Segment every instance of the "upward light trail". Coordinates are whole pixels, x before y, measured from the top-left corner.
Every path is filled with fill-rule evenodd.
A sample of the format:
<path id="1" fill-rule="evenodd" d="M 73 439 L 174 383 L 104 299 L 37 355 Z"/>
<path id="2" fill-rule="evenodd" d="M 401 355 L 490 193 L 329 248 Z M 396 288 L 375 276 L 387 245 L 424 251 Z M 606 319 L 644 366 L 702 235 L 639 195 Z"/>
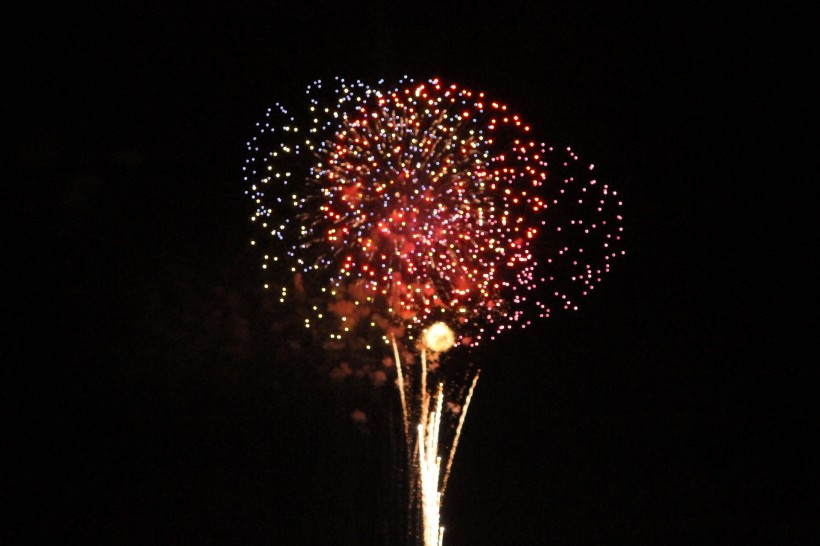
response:
<path id="1" fill-rule="evenodd" d="M 441 524 L 441 509 L 444 493 L 467 412 L 479 375 L 475 375 L 461 409 L 455 435 L 450 445 L 443 441 L 442 425 L 444 397 L 444 382 L 439 382 L 433 394 L 427 385 L 428 369 L 428 352 L 438 358 L 440 354 L 450 349 L 455 342 L 454 334 L 446 324 L 439 322 L 430 326 L 423 334 L 419 347 L 421 360 L 420 369 L 421 382 L 417 394 L 403 379 L 403 365 L 399 358 L 399 350 L 394 338 L 393 345 L 398 380 L 397 385 L 401 395 L 405 435 L 409 452 L 411 484 L 411 506 L 417 506 L 419 510 L 422 540 L 425 546 L 443 546 L 444 528 Z M 415 396 L 418 401 L 418 408 L 408 407 L 406 400 Z M 415 429 L 415 437 L 410 437 L 409 428 L 411 422 Z M 442 470 L 442 456 L 446 461 L 446 466 Z"/>

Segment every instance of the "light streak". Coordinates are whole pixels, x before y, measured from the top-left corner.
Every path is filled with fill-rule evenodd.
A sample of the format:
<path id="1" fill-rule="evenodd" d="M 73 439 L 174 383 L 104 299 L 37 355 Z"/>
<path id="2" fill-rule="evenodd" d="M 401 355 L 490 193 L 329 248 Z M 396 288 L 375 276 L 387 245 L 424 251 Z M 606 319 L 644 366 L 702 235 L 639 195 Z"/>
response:
<path id="1" fill-rule="evenodd" d="M 439 478 L 441 467 L 441 458 L 439 454 L 439 438 L 443 397 L 443 383 L 440 383 L 435 398 L 435 409 L 427 416 L 426 423 L 419 423 L 417 427 L 418 439 L 418 462 L 423 531 L 424 542 L 425 546 L 442 546 L 438 538 L 443 537 L 443 530 L 440 525 L 441 494 L 439 490 Z"/>
<path id="2" fill-rule="evenodd" d="M 410 468 L 410 507 L 418 508 L 421 527 L 421 536 L 424 546 L 443 546 L 444 528 L 441 524 L 441 510 L 444 493 L 467 412 L 479 377 L 478 373 L 474 376 L 459 416 L 454 438 L 449 445 L 443 440 L 442 427 L 445 382 L 438 382 L 434 395 L 428 389 L 428 351 L 432 351 L 433 347 L 448 349 L 448 345 L 437 343 L 441 336 L 447 337 L 448 326 L 441 323 L 434 325 L 437 331 L 430 335 L 429 329 L 423 333 L 424 344 L 419 344 L 419 387 L 416 397 L 419 406 L 415 409 L 407 406 L 407 398 L 413 398 L 412 385 L 404 381 L 404 373 L 397 342 L 393 339 L 394 359 L 397 372 L 397 383 L 402 404 L 402 415 L 409 454 L 408 461 Z M 409 422 L 414 422 L 415 438 L 410 438 L 407 431 Z M 445 456 L 447 463 L 442 474 L 442 461 Z"/>
<path id="3" fill-rule="evenodd" d="M 405 393 L 405 387 L 403 377 L 402 366 L 399 354 L 399 350 L 396 341 L 395 336 L 392 336 L 392 344 L 394 352 L 394 361 L 397 373 L 397 386 L 399 391 L 402 410 L 403 429 L 404 429 L 405 440 L 408 446 L 410 445 L 409 418 Z"/>
<path id="4" fill-rule="evenodd" d="M 461 412 L 452 446 L 449 453 L 449 456 L 442 482 L 441 494 L 443 496 L 446 489 L 454 458 L 467 412 L 481 371 L 479 369 L 474 377 L 470 387 Z"/>

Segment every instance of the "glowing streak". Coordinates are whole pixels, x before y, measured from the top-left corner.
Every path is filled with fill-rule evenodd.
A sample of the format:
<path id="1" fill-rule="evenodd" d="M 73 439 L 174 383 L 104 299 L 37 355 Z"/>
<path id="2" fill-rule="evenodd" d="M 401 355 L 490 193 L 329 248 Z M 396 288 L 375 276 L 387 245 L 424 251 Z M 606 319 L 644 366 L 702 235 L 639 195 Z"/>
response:
<path id="1" fill-rule="evenodd" d="M 452 447 L 449 454 L 449 458 L 445 470 L 441 492 L 442 496 L 444 495 L 453 463 L 454 456 L 457 448 L 463 426 L 474 390 L 480 375 L 480 370 L 478 370 L 469 389 L 460 417 L 457 427 Z"/>
<path id="2" fill-rule="evenodd" d="M 420 413 L 421 421 L 421 426 L 426 427 L 428 417 L 430 397 L 429 393 L 427 391 L 427 375 L 426 354 L 426 350 L 421 350 L 421 409 Z"/>
<path id="3" fill-rule="evenodd" d="M 397 385 L 399 390 L 401 402 L 403 423 L 405 438 L 407 445 L 410 445 L 410 438 L 408 416 L 407 406 L 405 394 L 405 389 L 401 364 L 398 347 L 394 336 L 392 336 L 392 342 L 397 373 Z"/>
<path id="4" fill-rule="evenodd" d="M 444 383 L 439 382 L 435 394 L 428 392 L 428 344 L 419 345 L 420 375 L 416 400 L 418 404 L 414 410 L 408 407 L 407 399 L 415 392 L 412 382 L 406 382 L 397 341 L 392 335 L 392 342 L 402 409 L 402 416 L 408 449 L 408 459 L 411 477 L 409 485 L 410 505 L 413 510 L 418 510 L 421 535 L 424 546 L 442 546 L 444 530 L 440 514 L 444 493 L 469 406 L 479 377 L 480 370 L 474 377 L 463 404 L 452 444 L 448 447 L 442 440 L 441 422 L 443 417 Z M 411 421 L 416 432 L 415 438 L 411 438 L 409 431 Z M 442 457 L 446 454 L 447 464 L 442 475 Z M 423 340 L 430 340 L 429 332 L 424 332 Z M 446 325 L 442 324 L 436 328 L 450 330 Z"/>
<path id="5" fill-rule="evenodd" d="M 426 426 L 419 424 L 417 428 L 419 437 L 418 446 L 421 497 L 423 520 L 423 534 L 425 546 L 441 546 L 443 541 L 443 529 L 440 525 L 441 492 L 439 490 L 439 483 L 441 458 L 438 454 L 438 448 L 443 398 L 443 383 L 439 383 L 436 396 L 435 409 L 429 414 Z"/>

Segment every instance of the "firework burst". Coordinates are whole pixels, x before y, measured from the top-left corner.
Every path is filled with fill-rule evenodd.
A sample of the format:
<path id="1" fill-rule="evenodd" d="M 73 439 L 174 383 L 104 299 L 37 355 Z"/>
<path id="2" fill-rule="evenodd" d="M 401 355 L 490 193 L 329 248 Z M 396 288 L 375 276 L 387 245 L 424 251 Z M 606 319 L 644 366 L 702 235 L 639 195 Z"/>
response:
<path id="1" fill-rule="evenodd" d="M 263 269 L 283 270 L 296 279 L 289 290 L 324 291 L 331 302 L 330 315 L 341 323 L 331 336 L 339 338 L 363 322 L 376 330 L 387 343 L 389 328 L 398 328 L 411 340 L 433 322 L 442 321 L 454 328 L 456 344 L 473 346 L 515 326 L 526 327 L 534 317 L 546 317 L 557 309 L 577 309 L 578 299 L 592 291 L 618 255 L 622 228 L 617 194 L 593 176 L 593 165 L 583 163 L 570 148 L 557 149 L 536 140 L 529 125 L 505 105 L 483 94 L 434 79 L 418 83 L 406 78 L 390 89 L 337 79 L 329 85 L 317 81 L 307 88 L 307 110 L 297 117 L 281 106 L 271 109 L 248 145 L 251 155 L 244 166 L 250 194 L 257 206 L 252 220 L 261 226 L 267 243 Z M 289 296 L 287 284 L 268 284 L 285 303 Z M 315 320 L 328 319 L 328 310 L 317 306 Z"/>

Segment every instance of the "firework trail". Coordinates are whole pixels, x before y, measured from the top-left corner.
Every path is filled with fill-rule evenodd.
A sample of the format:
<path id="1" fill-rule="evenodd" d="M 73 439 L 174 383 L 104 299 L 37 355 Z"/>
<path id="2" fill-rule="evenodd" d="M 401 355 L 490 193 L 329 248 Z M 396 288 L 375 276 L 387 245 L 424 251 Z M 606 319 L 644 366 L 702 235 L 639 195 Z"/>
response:
<path id="1" fill-rule="evenodd" d="M 454 438 L 449 445 L 444 441 L 441 424 L 444 413 L 444 383 L 440 381 L 434 395 L 427 389 L 428 363 L 428 353 L 435 358 L 452 347 L 455 341 L 453 331 L 442 322 L 432 324 L 423 334 L 419 349 L 421 359 L 420 370 L 420 384 L 417 394 L 413 392 L 412 385 L 404 382 L 398 347 L 394 337 L 392 341 L 395 356 L 399 390 L 402 402 L 403 420 L 406 431 L 409 422 L 417 423 L 415 441 L 405 432 L 411 466 L 410 506 L 418 506 L 422 540 L 425 546 L 442 546 L 444 529 L 440 524 L 440 512 L 442 499 L 462 428 L 479 374 L 475 375 L 460 413 Z M 406 398 L 417 398 L 417 407 L 407 407 Z M 448 458 L 442 479 L 442 453 Z"/>
<path id="2" fill-rule="evenodd" d="M 251 218 L 261 229 L 259 244 L 265 250 L 262 268 L 274 274 L 266 285 L 283 304 L 306 293 L 318 297 L 305 327 L 323 326 L 329 342 L 342 344 L 350 337 L 369 340 L 364 348 L 375 351 L 378 343 L 392 345 L 409 457 L 417 472 L 411 487 L 423 513 L 425 544 L 442 544 L 438 511 L 468 406 L 478 377 L 476 373 L 462 404 L 455 435 L 447 449 L 440 441 L 444 386 L 428 391 L 428 373 L 439 374 L 437 356 L 451 347 L 475 347 L 506 330 L 525 326 L 560 309 L 576 310 L 580 299 L 593 291 L 621 253 L 621 203 L 615 191 L 595 178 L 593 164 L 584 164 L 570 148 L 555 148 L 537 140 L 528 124 L 505 105 L 481 93 L 435 79 L 419 82 L 406 78 L 394 86 L 371 86 L 338 78 L 330 83 L 316 81 L 308 87 L 305 108 L 291 112 L 280 104 L 269 110 L 249 144 L 244 176 L 257 209 Z M 405 351 L 420 356 L 421 366 L 409 367 Z M 440 465 L 443 451 L 447 461 L 443 474 Z"/>

